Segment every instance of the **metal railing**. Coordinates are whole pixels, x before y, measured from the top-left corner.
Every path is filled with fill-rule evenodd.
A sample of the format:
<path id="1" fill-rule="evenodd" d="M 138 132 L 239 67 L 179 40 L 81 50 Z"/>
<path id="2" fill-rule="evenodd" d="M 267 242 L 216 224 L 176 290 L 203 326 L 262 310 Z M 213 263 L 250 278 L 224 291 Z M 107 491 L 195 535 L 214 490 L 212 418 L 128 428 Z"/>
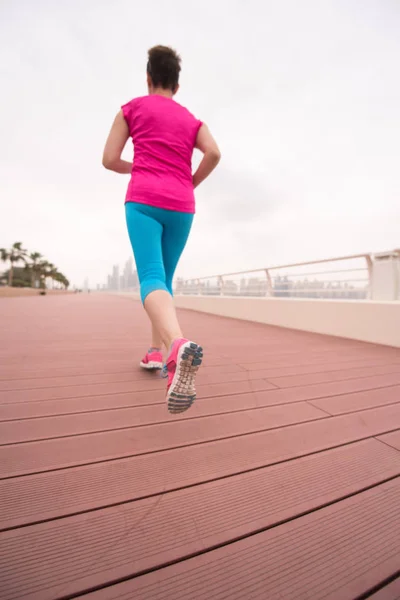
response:
<path id="1" fill-rule="evenodd" d="M 367 299 L 386 300 L 400 300 L 400 249 L 376 254 L 362 254 L 275 266 L 252 270 L 186 280 L 178 278 L 175 283 L 175 294 L 182 295 L 253 297 L 300 298 L 336 299 L 363 300 Z"/>

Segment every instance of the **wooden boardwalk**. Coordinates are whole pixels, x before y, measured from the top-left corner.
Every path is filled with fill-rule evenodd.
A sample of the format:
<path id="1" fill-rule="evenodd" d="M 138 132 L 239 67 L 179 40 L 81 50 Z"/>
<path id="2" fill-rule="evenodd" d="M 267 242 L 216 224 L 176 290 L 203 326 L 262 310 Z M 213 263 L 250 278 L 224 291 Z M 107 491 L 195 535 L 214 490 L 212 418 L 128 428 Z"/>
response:
<path id="1" fill-rule="evenodd" d="M 198 378 L 198 400 L 190 411 L 179 417 L 169 416 L 164 403 L 164 380 L 140 371 L 137 365 L 148 343 L 148 326 L 139 304 L 127 298 L 90 294 L 0 300 L 0 530 L 0 599 L 50 600 L 83 597 L 88 600 L 306 600 L 400 599 L 400 350 L 182 311 L 181 318 L 185 333 L 205 347 L 205 362 Z"/>

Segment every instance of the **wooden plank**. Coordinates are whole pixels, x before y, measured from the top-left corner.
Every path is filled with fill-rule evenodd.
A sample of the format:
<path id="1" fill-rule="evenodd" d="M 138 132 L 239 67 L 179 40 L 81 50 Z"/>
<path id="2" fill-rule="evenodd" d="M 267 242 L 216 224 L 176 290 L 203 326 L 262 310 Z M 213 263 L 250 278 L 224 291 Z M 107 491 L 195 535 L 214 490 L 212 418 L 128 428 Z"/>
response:
<path id="1" fill-rule="evenodd" d="M 384 365 L 390 363 L 399 366 L 400 356 L 400 351 L 399 356 L 390 360 L 386 357 L 382 356 L 370 358 L 365 358 L 355 357 L 351 360 L 347 357 L 343 357 L 339 352 L 337 357 L 333 357 L 327 358 L 323 361 L 310 364 L 308 361 L 303 358 L 303 362 L 298 365 L 291 363 L 287 365 L 279 367 L 271 367 L 267 361 L 245 364 L 241 363 L 238 359 L 238 364 L 244 369 L 251 372 L 263 372 L 267 378 L 279 378 L 285 376 L 301 375 L 306 374 L 340 370 L 344 368 L 353 369 L 370 366 L 372 367 Z"/>
<path id="2" fill-rule="evenodd" d="M 398 402 L 400 397 L 400 385 L 396 386 L 367 391 L 329 398 L 313 400 L 312 404 L 332 415 L 342 414 L 366 409 Z"/>
<path id="3" fill-rule="evenodd" d="M 186 487 L 230 476 L 296 458 L 384 433 L 395 427 L 400 427 L 400 404 L 306 423 L 265 432 L 150 454 L 68 469 L 0 481 L 0 495 L 2 499 L 1 526 L 8 527 L 10 523 L 23 523 L 47 519 L 120 503 Z M 96 460 L 101 459 L 102 446 L 97 449 Z M 12 462 L 8 469 L 14 468 Z"/>
<path id="4" fill-rule="evenodd" d="M 92 586 L 104 586 L 115 577 L 131 577 L 145 570 L 154 569 L 193 553 L 206 551 L 223 544 L 271 527 L 276 524 L 316 509 L 400 474 L 400 454 L 374 440 L 364 442 L 205 485 L 75 517 L 0 534 L 0 570 L 5 569 L 2 579 L 3 587 L 11 596 L 51 600 L 87 589 L 89 576 Z"/>
<path id="5" fill-rule="evenodd" d="M 51 355 L 41 358 L 40 362 L 34 362 L 35 348 L 25 354 L 29 359 L 29 364 L 21 364 L 18 359 L 13 366 L 7 366 L 3 363 L 0 367 L 0 381 L 4 384 L 11 382 L 27 382 L 63 378 L 74 378 L 74 376 L 93 377 L 106 373 L 110 375 L 116 375 L 136 372 L 147 378 L 148 374 L 144 374 L 137 370 L 140 361 L 146 348 L 146 342 L 141 347 L 137 348 L 133 357 L 127 359 L 125 354 L 132 354 L 132 344 L 126 349 L 126 353 L 115 359 L 111 360 L 106 353 L 92 362 L 87 362 L 87 352 L 92 352 L 93 348 L 84 353 L 71 363 L 70 357 L 66 364 L 57 357 Z M 203 365 L 204 370 L 234 366 L 234 370 L 241 369 L 230 359 L 213 356 L 208 353 Z M 18 356 L 18 347 L 13 350 L 9 347 L 9 354 Z M 69 350 L 67 357 L 78 352 L 76 347 Z"/>
<path id="6" fill-rule="evenodd" d="M 284 376 L 276 378 L 268 378 L 270 382 L 280 388 L 294 387 L 334 381 L 343 381 L 351 379 L 396 373 L 400 372 L 400 364 L 396 362 L 386 362 L 380 366 L 353 368 L 349 369 L 345 368 L 334 371 L 326 371 L 301 375 Z"/>
<path id="7" fill-rule="evenodd" d="M 126 371 L 105 373 L 101 372 L 85 374 L 80 374 L 80 369 L 77 374 L 50 377 L 4 380 L 0 382 L 0 390 L 4 391 L 11 390 L 25 390 L 42 389 L 104 384 L 127 382 L 141 382 L 157 381 L 157 374 L 147 372 L 138 368 L 138 365 L 132 362 L 131 368 Z M 233 364 L 216 364 L 218 365 L 202 366 L 200 373 L 202 383 L 216 383 L 221 382 L 222 376 L 224 381 L 228 381 L 238 370 L 237 365 Z"/>

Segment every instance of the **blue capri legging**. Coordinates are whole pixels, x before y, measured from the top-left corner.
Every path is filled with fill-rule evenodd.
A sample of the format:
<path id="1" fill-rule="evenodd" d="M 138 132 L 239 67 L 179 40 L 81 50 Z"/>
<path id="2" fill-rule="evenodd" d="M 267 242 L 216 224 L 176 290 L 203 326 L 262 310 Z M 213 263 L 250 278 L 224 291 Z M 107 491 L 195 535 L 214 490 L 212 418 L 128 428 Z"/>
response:
<path id="1" fill-rule="evenodd" d="M 193 221 L 193 214 L 172 211 L 138 203 L 127 202 L 125 206 L 127 227 L 135 259 L 140 285 L 141 298 L 143 303 L 148 295 L 155 290 L 164 290 L 172 294 L 172 281 L 178 262 L 186 244 Z"/>

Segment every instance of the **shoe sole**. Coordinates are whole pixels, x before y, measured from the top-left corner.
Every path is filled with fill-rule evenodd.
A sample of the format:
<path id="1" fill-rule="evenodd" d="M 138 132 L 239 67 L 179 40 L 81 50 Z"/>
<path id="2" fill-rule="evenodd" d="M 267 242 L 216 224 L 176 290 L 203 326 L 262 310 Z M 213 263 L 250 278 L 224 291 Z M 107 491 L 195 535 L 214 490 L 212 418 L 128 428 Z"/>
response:
<path id="1" fill-rule="evenodd" d="M 163 364 L 164 363 L 160 362 L 151 361 L 147 363 L 140 362 L 140 367 L 147 370 L 160 370 L 163 368 Z"/>
<path id="2" fill-rule="evenodd" d="M 168 411 L 173 414 L 178 414 L 185 411 L 190 408 L 196 399 L 195 382 L 195 378 L 203 359 L 203 351 L 202 347 L 193 342 L 189 341 L 182 345 L 178 352 L 176 371 L 172 382 L 167 394 L 167 401 Z"/>

